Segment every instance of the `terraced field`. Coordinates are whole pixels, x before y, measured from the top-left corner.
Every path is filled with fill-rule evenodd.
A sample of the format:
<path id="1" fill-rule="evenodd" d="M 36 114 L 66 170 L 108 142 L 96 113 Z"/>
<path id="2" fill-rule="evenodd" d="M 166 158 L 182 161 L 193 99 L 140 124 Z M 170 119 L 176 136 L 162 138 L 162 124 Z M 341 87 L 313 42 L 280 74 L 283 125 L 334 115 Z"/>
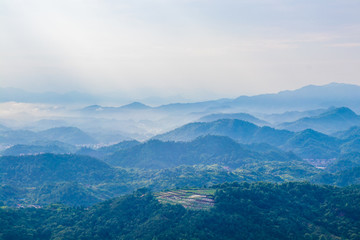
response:
<path id="1" fill-rule="evenodd" d="M 161 203 L 180 204 L 187 208 L 197 210 L 206 210 L 214 206 L 214 197 L 215 189 L 181 189 L 183 190 L 178 190 L 162 192 L 155 194 L 156 197 Z"/>

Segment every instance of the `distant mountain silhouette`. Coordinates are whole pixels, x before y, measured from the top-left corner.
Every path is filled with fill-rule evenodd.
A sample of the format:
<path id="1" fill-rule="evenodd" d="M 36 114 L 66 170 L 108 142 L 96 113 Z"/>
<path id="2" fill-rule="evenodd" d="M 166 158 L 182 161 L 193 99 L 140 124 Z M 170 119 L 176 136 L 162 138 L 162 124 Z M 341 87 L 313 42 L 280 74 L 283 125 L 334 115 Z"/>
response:
<path id="1" fill-rule="evenodd" d="M 213 135 L 226 136 L 236 140 L 241 143 L 268 143 L 275 146 L 280 145 L 286 142 L 293 134 L 292 132 L 285 130 L 279 130 L 269 127 L 260 127 L 254 124 L 245 121 L 234 119 L 221 119 L 216 121 L 207 123 L 203 122 L 199 122 L 187 124 L 170 132 L 155 136 L 153 139 L 157 139 L 165 141 L 190 141 L 200 136 L 209 135 Z"/>
<path id="2" fill-rule="evenodd" d="M 338 131 L 345 130 L 353 126 L 360 126 L 360 116 L 355 113 L 350 109 L 345 107 L 331 109 L 330 110 L 321 114 L 317 116 L 302 118 L 294 122 L 284 123 L 278 126 L 281 128 L 293 131 L 301 131 L 310 128 L 328 134 L 338 132 Z"/>
<path id="3" fill-rule="evenodd" d="M 109 113 L 126 111 L 131 110 L 135 110 L 139 111 L 143 110 L 152 109 L 152 107 L 151 107 L 139 102 L 134 102 L 132 103 L 118 107 L 106 107 L 98 105 L 91 105 L 86 107 L 80 110 L 83 112 L 104 113 Z"/>
<path id="4" fill-rule="evenodd" d="M 43 131 L 37 132 L 26 130 L 10 130 L 0 131 L 0 143 L 7 144 L 15 144 L 38 145 L 43 145 L 41 144 L 34 144 L 35 142 L 44 141 L 57 141 L 65 143 L 74 145 L 89 144 L 93 144 L 97 143 L 97 141 L 84 132 L 78 128 L 74 127 L 59 127 L 55 128 L 51 128 Z"/>
<path id="5" fill-rule="evenodd" d="M 37 133 L 27 130 L 13 130 L 9 129 L 9 130 L 0 131 L 0 143 L 8 145 L 17 144 L 29 144 L 32 142 L 39 140 Z"/>
<path id="6" fill-rule="evenodd" d="M 38 135 L 44 139 L 55 140 L 71 144 L 92 144 L 96 143 L 96 140 L 95 140 L 87 134 L 78 128 L 74 127 L 56 127 L 58 128 L 53 128 L 43 131 L 39 132 Z"/>
<path id="7" fill-rule="evenodd" d="M 302 118 L 309 117 L 317 116 L 329 110 L 329 108 L 319 109 L 303 111 L 288 111 L 281 113 L 262 114 L 262 119 L 264 119 L 269 122 L 276 125 L 286 122 L 293 122 Z"/>
<path id="8" fill-rule="evenodd" d="M 253 96 L 240 96 L 234 99 L 220 99 L 208 101 L 188 103 L 173 103 L 151 108 L 154 110 L 173 112 L 202 112 L 209 111 L 210 113 L 227 111 L 258 112 L 271 113 L 285 111 L 303 111 L 312 109 L 327 108 L 333 106 L 338 107 L 345 106 L 360 112 L 360 106 L 356 103 L 360 102 L 360 86 L 350 84 L 333 83 L 321 86 L 310 85 L 296 90 L 286 91 L 282 91 L 278 93 L 257 95 Z M 101 96 L 94 96 L 90 94 L 75 92 L 71 92 L 62 94 L 49 92 L 35 93 L 28 92 L 20 89 L 8 88 L 0 88 L 0 102 L 14 101 L 17 102 L 43 103 L 57 103 L 70 104 L 87 103 L 92 104 L 112 101 L 116 103 L 113 98 L 105 95 Z M 92 110 L 97 111 L 101 110 L 114 111 L 121 109 L 135 109 L 139 111 L 148 109 L 152 107 L 136 102 L 131 104 L 120 107 L 114 107 L 110 108 L 93 105 L 84 109 L 88 111 Z"/>
<path id="9" fill-rule="evenodd" d="M 136 110 L 140 110 L 151 109 L 151 107 L 139 102 L 135 102 L 119 107 L 122 109 Z"/>
<path id="10" fill-rule="evenodd" d="M 321 86 L 309 85 L 299 89 L 290 91 L 282 91 L 278 93 L 270 94 L 264 94 L 252 96 L 243 96 L 233 99 L 221 99 L 217 100 L 193 103 L 183 103 L 163 105 L 163 106 L 158 107 L 164 110 L 178 110 L 185 111 L 186 109 L 190 111 L 201 111 L 210 110 L 215 111 L 237 109 L 250 112 L 256 111 L 266 113 L 270 113 L 284 111 L 302 111 L 323 108 L 328 108 L 332 106 L 338 107 L 345 106 L 360 111 L 360 106 L 356 103 L 360 102 L 360 86 L 351 84 L 333 83 Z"/>
<path id="11" fill-rule="evenodd" d="M 45 141 L 43 142 L 35 142 L 31 145 L 17 144 L 9 148 L 8 148 L 2 152 L 2 155 L 9 156 L 31 155 L 45 153 L 62 154 L 69 153 L 73 153 L 76 151 L 76 147 L 72 145 L 64 143 L 57 141 Z"/>
<path id="12" fill-rule="evenodd" d="M 103 110 L 103 107 L 99 105 L 91 105 L 86 107 L 80 110 L 84 111 L 99 111 Z"/>
<path id="13" fill-rule="evenodd" d="M 357 104 L 360 100 L 360 86 L 350 84 L 333 83 L 321 86 L 310 85 L 293 91 L 283 91 L 276 94 L 266 94 L 250 97 L 242 96 L 234 100 L 233 103 L 238 106 L 245 106 L 249 108 L 263 109 L 265 111 L 280 109 L 291 109 L 306 110 L 318 108 L 327 108 L 331 106 L 339 107 L 344 106 L 359 110 L 359 105 Z"/>
<path id="14" fill-rule="evenodd" d="M 260 127 L 248 122 L 234 119 L 223 119 L 212 122 L 199 122 L 187 124 L 174 130 L 168 132 L 154 137 L 153 139 L 158 139 L 164 141 L 192 141 L 200 136 L 213 135 L 230 137 L 240 143 L 248 144 L 252 144 L 254 150 L 261 152 L 265 150 L 271 149 L 271 147 L 276 147 L 285 151 L 292 151 L 300 157 L 310 159 L 328 159 L 337 158 L 340 154 L 345 153 L 360 151 L 360 136 L 356 135 L 347 139 L 341 139 L 331 136 L 322 133 L 311 129 L 307 129 L 300 132 L 294 132 L 276 129 L 269 127 Z"/>
<path id="15" fill-rule="evenodd" d="M 99 159 L 103 159 L 110 155 L 114 154 L 115 152 L 130 148 L 140 144 L 141 143 L 135 140 L 131 140 L 129 141 L 123 141 L 113 145 L 102 147 L 98 149 L 88 148 L 89 147 L 84 147 L 77 151 L 76 154 L 83 155 L 85 155 L 98 158 Z"/>
<path id="16" fill-rule="evenodd" d="M 246 121 L 260 126 L 263 125 L 269 125 L 269 123 L 265 121 L 255 117 L 249 114 L 245 113 L 219 113 L 215 114 L 212 114 L 204 116 L 199 119 L 200 122 L 210 122 L 215 121 L 221 119 L 236 119 Z"/>

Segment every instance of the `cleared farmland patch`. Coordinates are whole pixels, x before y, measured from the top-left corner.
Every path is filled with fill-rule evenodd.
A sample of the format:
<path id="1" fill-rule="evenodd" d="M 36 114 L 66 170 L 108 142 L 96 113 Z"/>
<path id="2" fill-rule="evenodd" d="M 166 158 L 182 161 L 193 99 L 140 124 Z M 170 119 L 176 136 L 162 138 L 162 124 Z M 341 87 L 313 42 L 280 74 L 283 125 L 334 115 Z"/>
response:
<path id="1" fill-rule="evenodd" d="M 161 192 L 155 194 L 156 197 L 161 203 L 180 204 L 186 208 L 197 210 L 206 210 L 214 206 L 214 197 L 215 189 L 183 189 L 181 190 L 177 190 Z"/>

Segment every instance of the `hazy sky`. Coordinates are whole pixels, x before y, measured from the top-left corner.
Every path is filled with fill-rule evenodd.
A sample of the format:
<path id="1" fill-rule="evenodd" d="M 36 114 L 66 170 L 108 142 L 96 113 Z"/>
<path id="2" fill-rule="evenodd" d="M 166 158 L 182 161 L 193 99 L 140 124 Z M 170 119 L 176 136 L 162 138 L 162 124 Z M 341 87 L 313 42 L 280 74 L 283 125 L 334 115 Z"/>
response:
<path id="1" fill-rule="evenodd" d="M 17 87 L 33 91 L 69 91 L 74 90 L 96 92 L 126 92 L 133 97 L 164 96 L 181 95 L 188 98 L 232 97 L 247 94 L 253 94 L 297 88 L 309 84 L 324 84 L 332 82 L 339 82 L 360 84 L 360 0 L 149 0 L 0 0 L 0 77 L 1 87 Z"/>

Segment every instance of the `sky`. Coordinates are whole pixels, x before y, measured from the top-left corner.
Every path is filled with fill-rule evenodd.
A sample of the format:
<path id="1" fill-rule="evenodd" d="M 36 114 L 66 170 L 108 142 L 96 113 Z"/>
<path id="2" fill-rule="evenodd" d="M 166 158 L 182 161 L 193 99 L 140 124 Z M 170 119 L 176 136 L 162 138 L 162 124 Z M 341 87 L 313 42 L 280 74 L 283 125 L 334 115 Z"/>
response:
<path id="1" fill-rule="evenodd" d="M 360 1 L 354 0 L 171 0 L 0 0 L 0 87 L 15 87 L 30 91 L 48 91 L 65 92 L 74 90 L 98 94 L 114 93 L 125 94 L 132 98 L 171 97 L 178 96 L 196 100 L 259 94 L 297 88 L 311 84 L 321 85 L 333 82 L 360 84 Z"/>

